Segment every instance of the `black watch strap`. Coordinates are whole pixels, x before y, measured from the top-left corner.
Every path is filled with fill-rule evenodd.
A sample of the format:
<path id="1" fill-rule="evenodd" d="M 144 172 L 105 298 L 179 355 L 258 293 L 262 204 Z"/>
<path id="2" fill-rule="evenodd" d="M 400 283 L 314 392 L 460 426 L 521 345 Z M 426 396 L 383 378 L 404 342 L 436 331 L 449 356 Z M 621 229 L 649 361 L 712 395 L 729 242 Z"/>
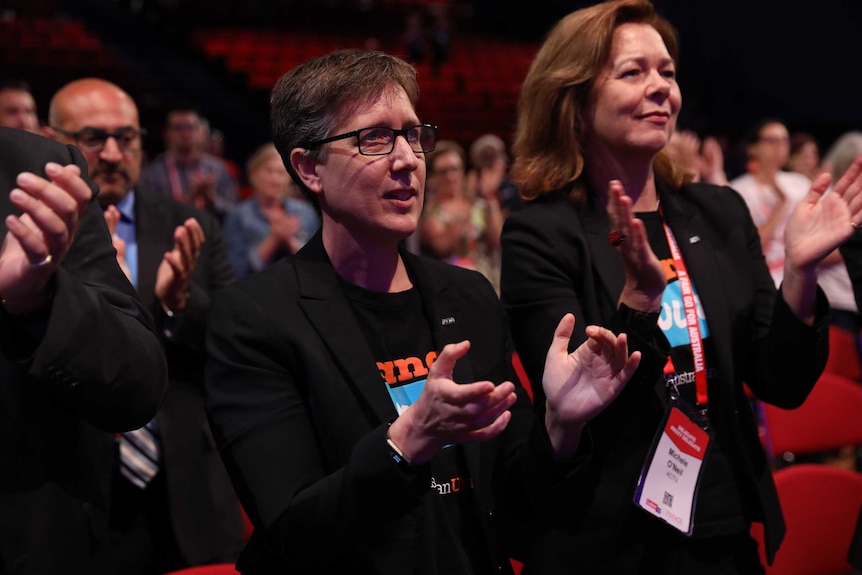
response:
<path id="1" fill-rule="evenodd" d="M 391 458 L 403 474 L 414 475 L 417 473 L 417 468 L 411 464 L 410 460 L 406 457 L 400 449 L 389 437 L 387 430 L 386 440 L 388 451 Z"/>

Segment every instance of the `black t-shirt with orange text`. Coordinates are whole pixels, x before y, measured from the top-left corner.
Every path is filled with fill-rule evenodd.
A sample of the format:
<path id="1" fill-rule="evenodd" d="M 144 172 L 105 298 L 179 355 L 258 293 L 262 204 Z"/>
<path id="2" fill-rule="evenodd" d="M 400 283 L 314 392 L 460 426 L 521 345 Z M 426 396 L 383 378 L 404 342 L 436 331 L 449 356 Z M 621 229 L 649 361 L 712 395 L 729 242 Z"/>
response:
<path id="1" fill-rule="evenodd" d="M 381 385 L 385 385 L 399 416 L 418 399 L 424 388 L 430 368 L 437 357 L 428 320 L 425 316 L 421 299 L 416 288 L 397 293 L 373 292 L 342 281 L 342 285 L 377 363 L 381 376 Z M 479 533 L 474 510 L 474 486 L 465 462 L 462 449 L 458 446 L 447 446 L 431 462 L 432 481 L 429 494 L 425 499 L 425 512 L 418 540 L 424 542 L 417 563 L 417 575 L 435 574 L 474 575 L 489 573 L 490 565 L 487 550 Z"/>

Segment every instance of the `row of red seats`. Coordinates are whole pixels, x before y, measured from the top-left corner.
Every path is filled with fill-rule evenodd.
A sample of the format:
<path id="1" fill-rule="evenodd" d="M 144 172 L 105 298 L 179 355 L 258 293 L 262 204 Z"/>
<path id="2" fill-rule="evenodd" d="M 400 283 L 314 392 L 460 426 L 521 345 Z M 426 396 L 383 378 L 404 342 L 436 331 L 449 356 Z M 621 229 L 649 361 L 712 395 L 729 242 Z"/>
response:
<path id="1" fill-rule="evenodd" d="M 513 128 L 515 108 L 522 82 L 536 49 L 534 45 L 463 36 L 457 39 L 452 48 L 449 60 L 437 69 L 425 61 L 416 65 L 422 94 L 418 106 L 421 117 L 440 124 L 442 138 L 468 142 L 483 133 L 492 132 L 508 138 Z M 223 60 L 228 70 L 244 74 L 250 87 L 269 91 L 281 75 L 303 61 L 339 48 L 365 48 L 374 45 L 380 49 L 402 56 L 397 40 L 385 44 L 370 44 L 364 36 L 324 35 L 306 32 L 281 32 L 233 29 L 206 29 L 193 33 L 193 41 L 206 55 Z"/>

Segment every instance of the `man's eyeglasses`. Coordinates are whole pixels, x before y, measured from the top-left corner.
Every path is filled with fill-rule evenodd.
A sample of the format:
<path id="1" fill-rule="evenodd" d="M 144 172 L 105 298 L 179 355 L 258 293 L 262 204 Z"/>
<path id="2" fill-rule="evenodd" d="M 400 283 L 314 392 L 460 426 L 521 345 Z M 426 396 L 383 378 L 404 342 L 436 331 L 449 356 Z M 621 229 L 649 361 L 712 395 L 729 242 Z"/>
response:
<path id="1" fill-rule="evenodd" d="M 385 127 L 371 127 L 358 130 L 307 143 L 304 147 L 312 149 L 331 142 L 354 137 L 358 138 L 358 149 L 360 154 L 368 156 L 378 156 L 390 154 L 394 149 L 395 141 L 398 136 L 403 136 L 413 152 L 431 152 L 436 148 L 437 126 L 429 124 L 422 124 L 401 129 L 396 129 Z"/>
<path id="2" fill-rule="evenodd" d="M 114 138 L 120 150 L 125 151 L 136 149 L 139 142 L 139 138 L 146 135 L 146 130 L 129 127 L 125 127 L 111 132 L 103 129 L 93 128 L 86 128 L 76 131 L 67 131 L 59 128 L 53 127 L 54 130 L 69 137 L 83 150 L 89 152 L 98 152 L 102 150 L 106 144 L 108 138 Z"/>

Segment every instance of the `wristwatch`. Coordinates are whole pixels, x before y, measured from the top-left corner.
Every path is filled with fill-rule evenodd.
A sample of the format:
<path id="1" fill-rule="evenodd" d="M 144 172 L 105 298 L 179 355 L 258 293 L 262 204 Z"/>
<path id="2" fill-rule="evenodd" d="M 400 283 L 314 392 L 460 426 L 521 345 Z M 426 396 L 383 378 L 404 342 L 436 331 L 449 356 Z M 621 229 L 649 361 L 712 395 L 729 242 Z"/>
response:
<path id="1" fill-rule="evenodd" d="M 401 472 L 408 475 L 415 475 L 417 472 L 417 467 L 412 465 L 410 461 L 389 437 L 387 429 L 386 441 L 390 457 L 395 463 Z"/>

